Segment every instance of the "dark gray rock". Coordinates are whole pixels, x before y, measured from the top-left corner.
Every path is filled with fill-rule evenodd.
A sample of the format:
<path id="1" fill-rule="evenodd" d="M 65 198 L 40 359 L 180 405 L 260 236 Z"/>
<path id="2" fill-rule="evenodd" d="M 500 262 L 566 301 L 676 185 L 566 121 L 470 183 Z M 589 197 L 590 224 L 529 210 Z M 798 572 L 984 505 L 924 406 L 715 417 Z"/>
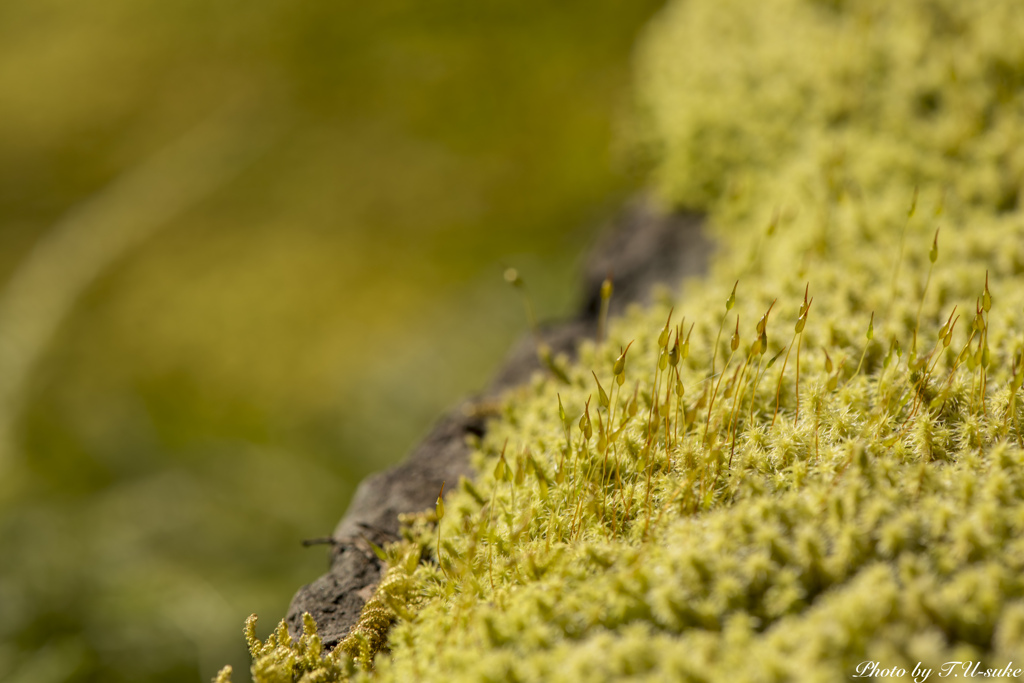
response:
<path id="1" fill-rule="evenodd" d="M 609 273 L 613 275 L 614 293 L 610 303 L 610 313 L 620 314 L 628 304 L 635 302 L 647 303 L 652 287 L 659 284 L 675 287 L 684 277 L 705 275 L 713 246 L 703 233 L 703 216 L 693 213 L 665 213 L 645 197 L 637 197 L 630 201 L 608 229 L 602 232 L 584 267 L 584 286 L 585 298 L 582 314 L 588 318 L 596 320 L 600 307 L 600 286 Z"/>
<path id="2" fill-rule="evenodd" d="M 330 571 L 312 583 L 302 587 L 293 598 L 287 618 L 289 630 L 294 637 L 302 631 L 302 614 L 308 611 L 318 625 L 318 631 L 329 651 L 344 638 L 352 624 L 357 621 L 365 603 L 371 597 L 374 588 L 381 578 L 383 564 L 364 543 L 345 541 L 334 546 Z"/>
<path id="3" fill-rule="evenodd" d="M 469 436 L 483 436 L 487 423 L 476 406 L 525 381 L 542 366 L 536 352 L 538 341 L 547 344 L 554 356 L 562 354 L 572 358 L 580 340 L 596 335 L 601 285 L 607 274 L 613 274 L 614 292 L 609 310 L 620 313 L 629 302 L 645 302 L 654 284 L 676 285 L 683 277 L 704 274 L 712 245 L 701 233 L 703 218 L 694 214 L 664 213 L 643 197 L 632 200 L 603 232 L 584 266 L 584 304 L 576 319 L 542 327 L 539 332 L 518 342 L 480 399 L 467 401 L 443 416 L 405 461 L 385 471 L 371 475 L 360 484 L 347 511 L 329 540 L 333 547 L 329 572 L 299 590 L 293 599 L 286 618 L 293 637 L 301 633 L 302 613 L 309 612 L 316 622 L 326 648 L 333 648 L 347 634 L 381 577 L 382 564 L 366 543 L 367 538 L 380 546 L 399 537 L 398 515 L 432 509 L 443 480 L 454 486 L 461 476 L 471 476 Z"/>

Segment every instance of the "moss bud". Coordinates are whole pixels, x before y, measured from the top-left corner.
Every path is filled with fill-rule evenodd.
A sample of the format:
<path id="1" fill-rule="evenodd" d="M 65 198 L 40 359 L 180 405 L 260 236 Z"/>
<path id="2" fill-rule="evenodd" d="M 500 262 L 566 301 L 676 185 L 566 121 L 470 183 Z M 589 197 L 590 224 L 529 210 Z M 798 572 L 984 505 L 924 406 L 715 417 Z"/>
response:
<path id="1" fill-rule="evenodd" d="M 610 401 L 608 396 L 596 375 L 597 374 L 592 371 L 595 381 L 599 390 L 599 406 L 606 409 L 610 406 Z"/>
<path id="2" fill-rule="evenodd" d="M 732 291 L 726 301 L 726 310 L 728 313 L 732 309 L 735 304 L 736 298 L 736 289 L 738 285 L 738 279 L 734 284 Z"/>
<path id="3" fill-rule="evenodd" d="M 435 508 L 436 516 L 438 521 L 442 520 L 445 514 L 445 509 L 443 499 L 443 494 L 445 482 L 443 482 L 438 496 L 436 501 Z"/>
<path id="4" fill-rule="evenodd" d="M 988 281 L 988 271 L 986 271 L 986 275 L 984 292 L 982 296 L 982 308 L 985 312 L 989 312 L 991 308 L 992 303 L 992 299 L 989 288 Z"/>
<path id="5" fill-rule="evenodd" d="M 680 348 L 678 336 L 677 336 L 671 349 L 669 352 L 668 359 L 669 364 L 674 368 L 676 367 L 679 361 L 680 355 Z"/>
<path id="6" fill-rule="evenodd" d="M 634 341 L 630 341 L 624 350 L 620 353 L 613 366 L 613 375 L 618 376 L 624 374 L 626 361 L 626 356 L 631 345 Z"/>
<path id="7" fill-rule="evenodd" d="M 670 325 L 673 309 L 671 309 L 668 318 L 663 329 L 659 335 L 658 340 L 658 346 L 664 350 L 668 345 Z"/>

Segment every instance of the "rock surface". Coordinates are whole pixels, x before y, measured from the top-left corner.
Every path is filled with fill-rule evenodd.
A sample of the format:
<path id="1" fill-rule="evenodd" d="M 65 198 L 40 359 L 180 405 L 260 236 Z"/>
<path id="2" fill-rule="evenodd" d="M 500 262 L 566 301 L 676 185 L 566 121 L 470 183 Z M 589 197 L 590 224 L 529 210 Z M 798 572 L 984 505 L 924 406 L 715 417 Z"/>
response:
<path id="1" fill-rule="evenodd" d="M 431 431 L 403 463 L 366 478 L 359 486 L 347 511 L 333 532 L 330 571 L 295 593 L 286 618 L 293 637 L 301 633 L 302 613 L 309 612 L 316 622 L 326 649 L 336 646 L 352 627 L 381 577 L 382 565 L 364 539 L 380 545 L 398 539 L 400 514 L 430 510 L 443 480 L 455 484 L 461 476 L 471 477 L 469 435 L 482 436 L 486 429 L 485 417 L 474 407 L 527 380 L 541 368 L 536 351 L 537 339 L 532 336 L 519 342 L 482 395 L 467 401 L 440 418 Z M 602 282 L 610 272 L 614 278 L 614 292 L 610 307 L 612 314 L 620 313 L 631 302 L 644 302 L 655 284 L 676 285 L 681 278 L 705 273 L 712 246 L 702 233 L 703 218 L 695 214 L 663 213 L 644 197 L 630 201 L 604 232 L 584 265 L 584 304 L 576 318 L 542 328 L 538 337 L 556 355 L 574 356 L 578 342 L 596 333 Z"/>

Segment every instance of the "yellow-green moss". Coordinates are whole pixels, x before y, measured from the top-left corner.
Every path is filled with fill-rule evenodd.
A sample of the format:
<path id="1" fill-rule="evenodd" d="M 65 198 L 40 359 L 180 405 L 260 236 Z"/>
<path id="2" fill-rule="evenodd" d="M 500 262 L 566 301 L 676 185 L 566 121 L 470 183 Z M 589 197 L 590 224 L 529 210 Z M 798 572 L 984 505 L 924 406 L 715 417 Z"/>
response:
<path id="1" fill-rule="evenodd" d="M 975 6 L 949 1 L 677 0 L 654 22 L 640 52 L 638 75 L 644 143 L 655 161 L 654 182 L 666 201 L 707 211 L 715 236 L 724 244 L 710 277 L 647 309 L 634 308 L 612 325 L 606 345 L 584 344 L 566 382 L 544 377 L 511 394 L 480 448 L 476 489 L 455 491 L 443 522 L 443 573 L 429 528 L 410 528 L 408 541 L 436 560 L 420 564 L 403 585 L 404 613 L 389 635 L 389 653 L 347 673 L 364 680 L 843 680 L 865 659 L 897 667 L 975 659 L 994 666 L 1024 659 L 1024 457 L 1019 394 L 1024 326 L 1024 219 L 1018 207 L 1024 160 L 1019 143 L 1024 132 L 1024 13 L 1010 1 Z M 630 341 L 620 387 L 614 365 Z M 684 395 L 678 399 L 672 367 L 678 367 Z M 771 307 L 760 337 L 757 323 Z"/>

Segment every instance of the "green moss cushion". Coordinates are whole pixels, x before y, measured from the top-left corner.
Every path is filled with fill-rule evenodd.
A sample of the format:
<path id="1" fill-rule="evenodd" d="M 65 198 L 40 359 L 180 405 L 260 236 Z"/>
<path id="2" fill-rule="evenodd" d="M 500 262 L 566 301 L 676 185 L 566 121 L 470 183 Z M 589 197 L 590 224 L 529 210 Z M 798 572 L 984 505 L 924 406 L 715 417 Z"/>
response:
<path id="1" fill-rule="evenodd" d="M 922 669 L 963 661 L 980 673 L 1024 660 L 1024 463 L 1021 428 L 1024 332 L 1024 217 L 1018 207 L 1024 160 L 1024 8 L 1012 1 L 681 0 L 670 4 L 652 24 L 639 51 L 637 143 L 653 162 L 653 186 L 667 204 L 705 211 L 721 248 L 711 277 L 613 323 L 607 343 L 585 345 L 566 382 L 542 377 L 510 396 L 479 450 L 479 477 L 449 498 L 439 533 L 433 515 L 410 520 L 406 541 L 387 550 L 393 569 L 358 632 L 323 661 L 314 637 L 289 646 L 285 633 L 253 648 L 257 680 L 535 680 L 838 681 L 860 673 Z M 384 650 L 381 635 L 393 621 Z"/>

